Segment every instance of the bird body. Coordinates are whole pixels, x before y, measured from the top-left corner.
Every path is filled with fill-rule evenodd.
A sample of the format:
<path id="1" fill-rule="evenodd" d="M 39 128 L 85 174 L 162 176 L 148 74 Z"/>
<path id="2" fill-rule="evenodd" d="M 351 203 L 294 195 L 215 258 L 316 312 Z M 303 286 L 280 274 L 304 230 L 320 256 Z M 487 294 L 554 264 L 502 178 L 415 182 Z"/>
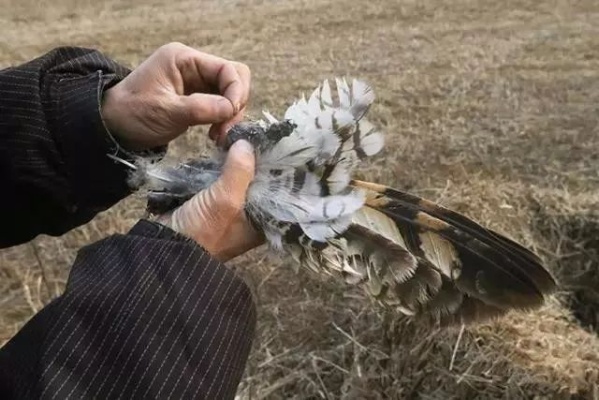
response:
<path id="1" fill-rule="evenodd" d="M 360 163 L 377 154 L 384 146 L 384 137 L 365 117 L 374 99 L 373 89 L 362 81 L 354 80 L 350 85 L 343 79 L 336 79 L 336 97 L 326 80 L 308 98 L 302 97 L 288 108 L 282 121 L 265 111 L 263 121 L 238 123 L 228 134 L 229 145 L 242 138 L 252 143 L 256 151 L 256 175 L 247 192 L 246 211 L 251 221 L 263 232 L 272 249 L 286 251 L 298 264 L 316 273 L 338 277 L 348 284 L 359 285 L 377 302 L 408 315 L 425 314 L 444 322 L 471 322 L 501 315 L 512 309 L 529 309 L 539 307 L 557 284 L 536 255 L 519 244 L 480 225 L 468 218 L 424 199 L 383 185 L 355 180 L 351 174 Z M 132 163 L 122 160 L 134 170 L 130 182 L 133 187 L 148 189 L 148 210 L 159 213 L 173 209 L 218 179 L 224 158 L 222 153 L 210 159 L 193 160 L 173 167 L 140 159 Z"/>

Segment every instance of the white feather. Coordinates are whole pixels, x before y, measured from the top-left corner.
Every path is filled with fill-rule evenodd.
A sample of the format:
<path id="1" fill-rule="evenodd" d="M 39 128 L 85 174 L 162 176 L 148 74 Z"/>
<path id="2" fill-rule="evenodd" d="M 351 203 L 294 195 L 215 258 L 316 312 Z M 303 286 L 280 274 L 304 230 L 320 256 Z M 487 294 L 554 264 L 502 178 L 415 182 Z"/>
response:
<path id="1" fill-rule="evenodd" d="M 333 238 L 347 229 L 353 215 L 362 208 L 365 200 L 362 191 L 347 191 L 353 169 L 359 161 L 358 154 L 370 156 L 380 151 L 384 143 L 382 137 L 363 116 L 374 99 L 374 94 L 370 86 L 359 80 L 353 80 L 351 87 L 345 79 L 335 78 L 337 99 L 334 99 L 329 82 L 325 81 L 313 91 L 307 99 L 304 95 L 287 109 L 283 118 L 294 123 L 297 128 L 288 136 L 283 138 L 270 149 L 261 154 L 258 161 L 256 177 L 248 191 L 248 201 L 259 220 L 263 218 L 293 224 L 299 224 L 307 236 L 314 240 L 325 241 Z M 327 165 L 334 165 L 333 169 L 325 179 L 330 195 L 322 196 L 321 170 Z M 274 232 L 281 227 L 271 226 L 266 239 L 278 248 L 282 242 L 281 235 Z M 266 110 L 263 116 L 270 125 L 278 120 Z M 310 163 L 319 168 L 313 173 L 305 166 Z M 312 263 L 316 259 L 310 259 L 306 263 Z"/>
<path id="2" fill-rule="evenodd" d="M 351 109 L 351 93 L 345 78 L 342 79 L 336 78 L 336 83 L 339 100 L 340 108 Z"/>
<path id="3" fill-rule="evenodd" d="M 381 151 L 384 145 L 384 138 L 369 121 L 362 119 L 358 124 L 358 128 L 360 132 L 360 144 L 362 149 L 367 156 L 371 156 L 376 154 Z"/>
<path id="4" fill-rule="evenodd" d="M 304 124 L 306 119 L 309 117 L 309 110 L 308 103 L 303 95 L 302 98 L 297 101 L 286 110 L 284 117 L 285 120 L 293 121 L 296 125 L 300 126 Z"/>
<path id="5" fill-rule="evenodd" d="M 273 124 L 279 122 L 271 113 L 265 110 L 263 110 L 262 113 L 266 119 L 269 124 Z"/>
<path id="6" fill-rule="evenodd" d="M 341 142 L 338 136 L 326 131 L 320 130 L 321 136 L 320 134 L 321 141 L 318 154 L 314 161 L 315 165 L 321 165 L 327 162 L 332 159 L 337 152 L 341 144 Z"/>
<path id="7" fill-rule="evenodd" d="M 316 222 L 300 224 L 303 231 L 310 239 L 321 242 L 324 242 L 344 232 L 348 228 L 351 223 L 351 216 L 347 217 L 343 217 L 332 221 Z"/>
<path id="8" fill-rule="evenodd" d="M 375 99 L 374 92 L 371 87 L 362 81 L 354 79 L 352 83 L 352 102 L 351 109 L 352 113 L 357 120 L 361 119 Z"/>
<path id="9" fill-rule="evenodd" d="M 333 102 L 331 94 L 331 89 L 328 80 L 325 80 L 322 85 L 321 94 L 321 102 L 324 106 L 328 107 L 332 107 L 333 106 Z"/>
<path id="10" fill-rule="evenodd" d="M 323 197 L 316 193 L 315 186 L 310 183 L 305 184 L 299 192 L 293 193 L 282 185 L 275 187 L 269 182 L 260 182 L 251 184 L 248 193 L 248 200 L 257 211 L 278 221 L 293 223 L 325 222 L 352 215 L 363 206 L 365 200 L 363 192 L 357 190 L 345 195 L 334 195 Z"/>
<path id="11" fill-rule="evenodd" d="M 320 91 L 319 87 L 313 91 L 313 92 L 309 98 L 308 102 L 308 106 L 310 115 L 317 115 L 321 110 Z"/>
<path id="12" fill-rule="evenodd" d="M 282 241 L 282 236 L 280 232 L 272 228 L 265 228 L 263 229 L 265 237 L 270 246 L 275 250 L 280 250 L 284 248 Z"/>
<path id="13" fill-rule="evenodd" d="M 319 151 L 316 138 L 307 136 L 303 136 L 294 133 L 283 138 L 274 146 L 268 151 L 261 153 L 259 169 L 268 169 L 288 167 L 299 167 L 303 166 L 308 162 L 316 157 Z M 309 138 L 313 142 L 308 142 Z"/>
<path id="14" fill-rule="evenodd" d="M 344 190 L 349 184 L 351 180 L 351 174 L 350 172 L 353 165 L 348 158 L 344 158 L 337 162 L 335 167 L 329 176 L 327 180 L 331 194 L 336 194 Z"/>

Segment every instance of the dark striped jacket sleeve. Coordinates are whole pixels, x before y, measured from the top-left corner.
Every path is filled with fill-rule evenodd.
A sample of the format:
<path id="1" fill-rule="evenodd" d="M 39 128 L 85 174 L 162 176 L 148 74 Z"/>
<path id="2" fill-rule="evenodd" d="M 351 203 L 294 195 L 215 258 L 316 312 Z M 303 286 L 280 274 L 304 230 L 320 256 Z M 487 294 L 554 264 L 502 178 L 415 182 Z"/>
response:
<path id="1" fill-rule="evenodd" d="M 250 291 L 242 281 L 189 240 L 179 237 L 167 228 L 147 221 L 140 221 L 128 235 L 116 235 L 82 249 L 74 264 L 65 293 L 37 314 L 0 352 L 0 399 L 233 399 L 250 349 L 255 321 L 255 310 Z"/>
<path id="2" fill-rule="evenodd" d="M 243 282 L 194 243 L 155 223 L 140 221 L 128 234 L 113 236 L 81 249 L 73 266 L 65 292 L 32 318 L 0 351 L 0 399 L 182 399 L 191 398 L 224 399 L 233 398 L 249 352 L 255 321 L 255 307 L 248 288 Z M 76 48 L 60 48 L 24 65 L 0 71 L 0 177 L 4 186 L 0 196 L 0 247 L 22 243 L 41 233 L 57 235 L 88 221 L 98 212 L 107 208 L 128 194 L 125 171 L 106 157 L 106 153 L 118 150 L 100 119 L 101 93 L 129 72 L 95 51 Z"/>
<path id="3" fill-rule="evenodd" d="M 3 223 L 0 227 L 0 248 L 25 242 L 42 233 L 58 235 L 86 222 L 127 195 L 126 171 L 106 157 L 107 153 L 116 151 L 117 145 L 105 128 L 100 115 L 101 98 L 103 91 L 123 78 L 130 71 L 94 50 L 70 47 L 60 47 L 30 62 L 0 71 L 0 178 L 3 188 L 0 203 Z"/>

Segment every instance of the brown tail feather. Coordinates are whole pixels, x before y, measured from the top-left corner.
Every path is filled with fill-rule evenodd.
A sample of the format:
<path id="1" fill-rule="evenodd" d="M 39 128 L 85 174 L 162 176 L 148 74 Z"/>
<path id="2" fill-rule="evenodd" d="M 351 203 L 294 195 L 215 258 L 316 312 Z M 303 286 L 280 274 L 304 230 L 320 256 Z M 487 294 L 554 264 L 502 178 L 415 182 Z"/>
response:
<path id="1" fill-rule="evenodd" d="M 418 259 L 432 263 L 442 275 L 444 282 L 442 290 L 437 289 L 438 283 L 434 282 L 435 290 L 430 300 L 420 308 L 452 311 L 452 307 L 442 305 L 442 297 L 450 295 L 455 306 L 456 289 L 463 294 L 463 300 L 454 316 L 461 320 L 476 320 L 486 316 L 494 316 L 513 308 L 528 309 L 540 306 L 545 301 L 545 296 L 556 288 L 555 280 L 535 254 L 514 241 L 483 227 L 464 216 L 425 200 L 381 185 L 353 180 L 352 185 L 368 192 L 366 206 L 384 214 L 396 224 L 406 248 Z M 409 282 L 397 286 L 396 290 L 401 290 L 401 286 L 411 287 Z M 399 294 L 398 298 L 406 300 L 410 295 Z M 421 280 L 428 275 L 417 274 Z"/>

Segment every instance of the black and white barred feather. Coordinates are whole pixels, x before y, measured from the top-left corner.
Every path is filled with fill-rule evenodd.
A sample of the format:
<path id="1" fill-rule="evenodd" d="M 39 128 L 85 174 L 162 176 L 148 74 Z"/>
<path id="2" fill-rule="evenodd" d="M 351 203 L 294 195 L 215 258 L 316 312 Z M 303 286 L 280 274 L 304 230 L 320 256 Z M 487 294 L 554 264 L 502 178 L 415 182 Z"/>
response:
<path id="1" fill-rule="evenodd" d="M 425 313 L 441 321 L 466 322 L 500 315 L 511 309 L 530 309 L 542 304 L 547 294 L 554 290 L 556 283 L 537 256 L 517 243 L 481 226 L 464 216 L 412 195 L 377 184 L 352 180 L 352 172 L 361 162 L 383 149 L 383 135 L 364 118 L 375 98 L 372 88 L 358 79 L 349 84 L 344 79 L 336 79 L 335 94 L 326 80 L 307 99 L 303 97 L 288 108 L 281 121 L 265 111 L 263 121 L 245 122 L 233 127 L 228 136 L 230 143 L 242 139 L 250 141 L 256 149 L 256 176 L 248 190 L 246 210 L 250 218 L 263 232 L 272 248 L 286 251 L 300 265 L 316 273 L 340 277 L 350 284 L 362 285 L 377 302 L 409 315 Z M 195 160 L 172 167 L 142 159 L 132 164 L 120 159 L 134 170 L 131 180 L 132 187 L 148 189 L 148 208 L 154 212 L 165 212 L 181 204 L 217 179 L 224 159 L 222 153 L 210 159 Z"/>

